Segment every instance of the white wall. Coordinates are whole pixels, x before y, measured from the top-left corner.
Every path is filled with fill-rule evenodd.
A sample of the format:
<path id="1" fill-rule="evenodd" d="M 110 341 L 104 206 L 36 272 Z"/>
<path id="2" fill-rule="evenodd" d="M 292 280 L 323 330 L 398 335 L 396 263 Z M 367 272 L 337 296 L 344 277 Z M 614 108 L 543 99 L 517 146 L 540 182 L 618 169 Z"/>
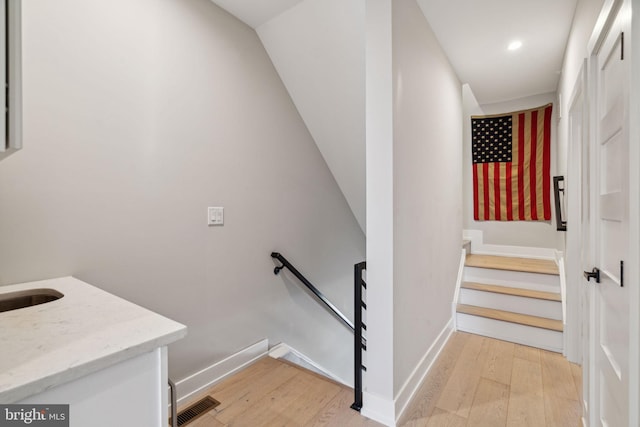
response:
<path id="1" fill-rule="evenodd" d="M 451 306 L 457 275 L 461 246 L 462 218 L 462 173 L 461 169 L 462 131 L 462 105 L 461 84 L 415 0 L 393 1 L 394 151 L 394 294 L 394 394 L 398 393 L 451 317 Z"/>
<path id="2" fill-rule="evenodd" d="M 460 84 L 415 0 L 371 0 L 366 2 L 366 88 L 367 218 L 367 319 L 366 386 L 362 414 L 388 425 L 394 425 L 421 377 L 424 358 L 451 318 L 451 307 L 461 247 L 462 221 L 462 182 L 461 159 L 462 137 L 462 97 Z"/>
<path id="3" fill-rule="evenodd" d="M 363 230 L 366 226 L 365 178 L 365 0 L 305 0 L 285 11 L 257 28 L 258 34 L 303 119 Z"/>
<path id="4" fill-rule="evenodd" d="M 367 237 L 366 241 L 367 255 L 367 308 L 366 313 L 367 335 L 367 350 L 364 363 L 367 368 L 362 414 L 388 425 L 395 423 L 393 383 L 393 359 L 394 355 L 393 328 L 393 282 L 394 278 L 393 217 L 394 213 L 393 196 L 393 95 L 392 54 L 392 0 L 368 0 L 366 4 L 366 175 Z"/>
<path id="5" fill-rule="evenodd" d="M 473 95 L 472 88 L 466 85 L 463 92 L 465 109 L 464 116 L 464 147 L 463 152 L 464 194 L 464 229 L 482 230 L 485 244 L 548 248 L 562 248 L 562 232 L 556 231 L 556 225 L 553 186 L 551 190 L 552 220 L 548 222 L 540 221 L 475 221 L 473 215 L 473 187 L 471 145 L 471 115 L 487 115 L 505 113 L 542 106 L 550 102 L 554 103 L 551 134 L 551 176 L 558 175 L 557 170 L 556 145 L 557 147 L 556 127 L 558 108 L 555 93 L 537 95 L 493 104 L 487 104 L 479 105 Z"/>
<path id="6" fill-rule="evenodd" d="M 588 57 L 587 45 L 599 13 L 605 0 L 578 0 L 572 25 L 566 47 L 562 70 L 558 88 L 558 93 L 562 103 L 560 107 L 564 113 L 568 111 L 571 95 L 584 58 Z M 558 123 L 558 173 L 565 176 L 567 171 L 568 135 L 568 121 L 565 113 Z"/>
<path id="7" fill-rule="evenodd" d="M 170 348 L 170 374 L 176 381 L 265 337 L 274 344 L 283 340 L 345 380 L 352 381 L 352 334 L 307 295 L 289 275 L 273 276 L 272 250 L 281 251 L 344 312 L 351 315 L 353 264 L 364 259 L 364 235 L 281 82 L 255 32 L 207 0 L 58 0 L 31 0 L 24 3 L 24 149 L 0 162 L 0 285 L 70 274 L 188 325 L 188 337 Z M 206 227 L 206 206 L 225 206 L 225 226 Z"/>

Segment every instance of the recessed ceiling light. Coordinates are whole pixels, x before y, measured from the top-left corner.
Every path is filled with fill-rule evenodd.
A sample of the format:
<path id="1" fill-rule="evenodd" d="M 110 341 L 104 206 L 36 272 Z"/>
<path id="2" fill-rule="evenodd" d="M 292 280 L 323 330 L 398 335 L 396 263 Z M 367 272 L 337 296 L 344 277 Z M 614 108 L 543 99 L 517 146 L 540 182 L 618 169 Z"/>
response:
<path id="1" fill-rule="evenodd" d="M 522 42 L 518 40 L 514 40 L 516 41 L 512 41 L 508 46 L 508 50 L 513 51 L 517 50 L 522 47 Z"/>

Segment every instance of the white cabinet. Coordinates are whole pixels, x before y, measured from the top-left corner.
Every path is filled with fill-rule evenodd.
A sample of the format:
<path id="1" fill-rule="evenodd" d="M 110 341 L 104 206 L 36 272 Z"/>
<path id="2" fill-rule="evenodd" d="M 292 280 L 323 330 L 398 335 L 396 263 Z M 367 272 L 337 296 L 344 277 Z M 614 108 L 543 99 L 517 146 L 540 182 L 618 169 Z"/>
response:
<path id="1" fill-rule="evenodd" d="M 0 287 L 0 294 L 37 289 L 53 289 L 65 296 L 60 299 L 35 306 L 0 313 L 0 403 L 51 404 L 70 404 L 70 427 L 153 427 L 166 425 L 168 418 L 168 404 L 167 345 L 187 335 L 185 326 L 72 277 L 64 277 Z"/>
<path id="2" fill-rule="evenodd" d="M 154 350 L 124 361 L 75 380 L 58 386 L 18 402 L 22 404 L 70 404 L 69 413 L 70 427 L 147 427 L 166 426 L 168 421 L 167 407 L 168 403 L 167 382 L 167 347 L 161 347 Z"/>

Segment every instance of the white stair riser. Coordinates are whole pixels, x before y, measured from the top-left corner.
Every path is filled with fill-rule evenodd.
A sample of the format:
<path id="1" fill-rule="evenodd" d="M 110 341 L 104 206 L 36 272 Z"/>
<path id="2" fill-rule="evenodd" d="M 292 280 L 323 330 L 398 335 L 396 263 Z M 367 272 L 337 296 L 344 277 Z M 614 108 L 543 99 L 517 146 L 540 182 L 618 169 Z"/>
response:
<path id="1" fill-rule="evenodd" d="M 563 345 L 563 336 L 562 332 L 554 331 L 481 317 L 461 313 L 457 313 L 456 318 L 458 330 L 503 340 L 529 346 L 561 353 Z"/>
<path id="2" fill-rule="evenodd" d="M 466 266 L 464 270 L 463 281 L 468 282 L 474 282 L 488 284 L 493 284 L 512 287 L 551 292 L 560 292 L 560 280 L 559 276 L 553 275 L 523 272 L 482 268 L 472 267 Z"/>
<path id="3" fill-rule="evenodd" d="M 470 289 L 460 288 L 459 303 L 481 307 L 496 309 L 558 320 L 562 320 L 562 306 L 560 302 L 495 293 Z"/>

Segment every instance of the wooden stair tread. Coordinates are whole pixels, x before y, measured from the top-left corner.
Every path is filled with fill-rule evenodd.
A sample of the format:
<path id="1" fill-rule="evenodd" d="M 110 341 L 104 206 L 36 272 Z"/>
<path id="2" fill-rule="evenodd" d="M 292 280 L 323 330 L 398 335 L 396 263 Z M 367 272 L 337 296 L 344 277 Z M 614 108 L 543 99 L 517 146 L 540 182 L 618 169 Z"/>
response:
<path id="1" fill-rule="evenodd" d="M 471 282 L 463 282 L 460 288 L 489 292 L 509 295 L 523 297 L 538 299 L 561 302 L 561 295 L 558 293 L 518 288 L 496 285 L 486 284 Z"/>
<path id="2" fill-rule="evenodd" d="M 503 321 L 541 328 L 561 332 L 563 331 L 563 326 L 562 321 L 512 312 L 463 304 L 457 304 L 457 312 L 472 315 Z"/>
<path id="3" fill-rule="evenodd" d="M 466 256 L 465 265 L 471 267 L 526 272 L 554 275 L 559 275 L 558 265 L 552 260 L 534 259 L 528 258 L 508 257 L 488 255 L 471 254 Z"/>

